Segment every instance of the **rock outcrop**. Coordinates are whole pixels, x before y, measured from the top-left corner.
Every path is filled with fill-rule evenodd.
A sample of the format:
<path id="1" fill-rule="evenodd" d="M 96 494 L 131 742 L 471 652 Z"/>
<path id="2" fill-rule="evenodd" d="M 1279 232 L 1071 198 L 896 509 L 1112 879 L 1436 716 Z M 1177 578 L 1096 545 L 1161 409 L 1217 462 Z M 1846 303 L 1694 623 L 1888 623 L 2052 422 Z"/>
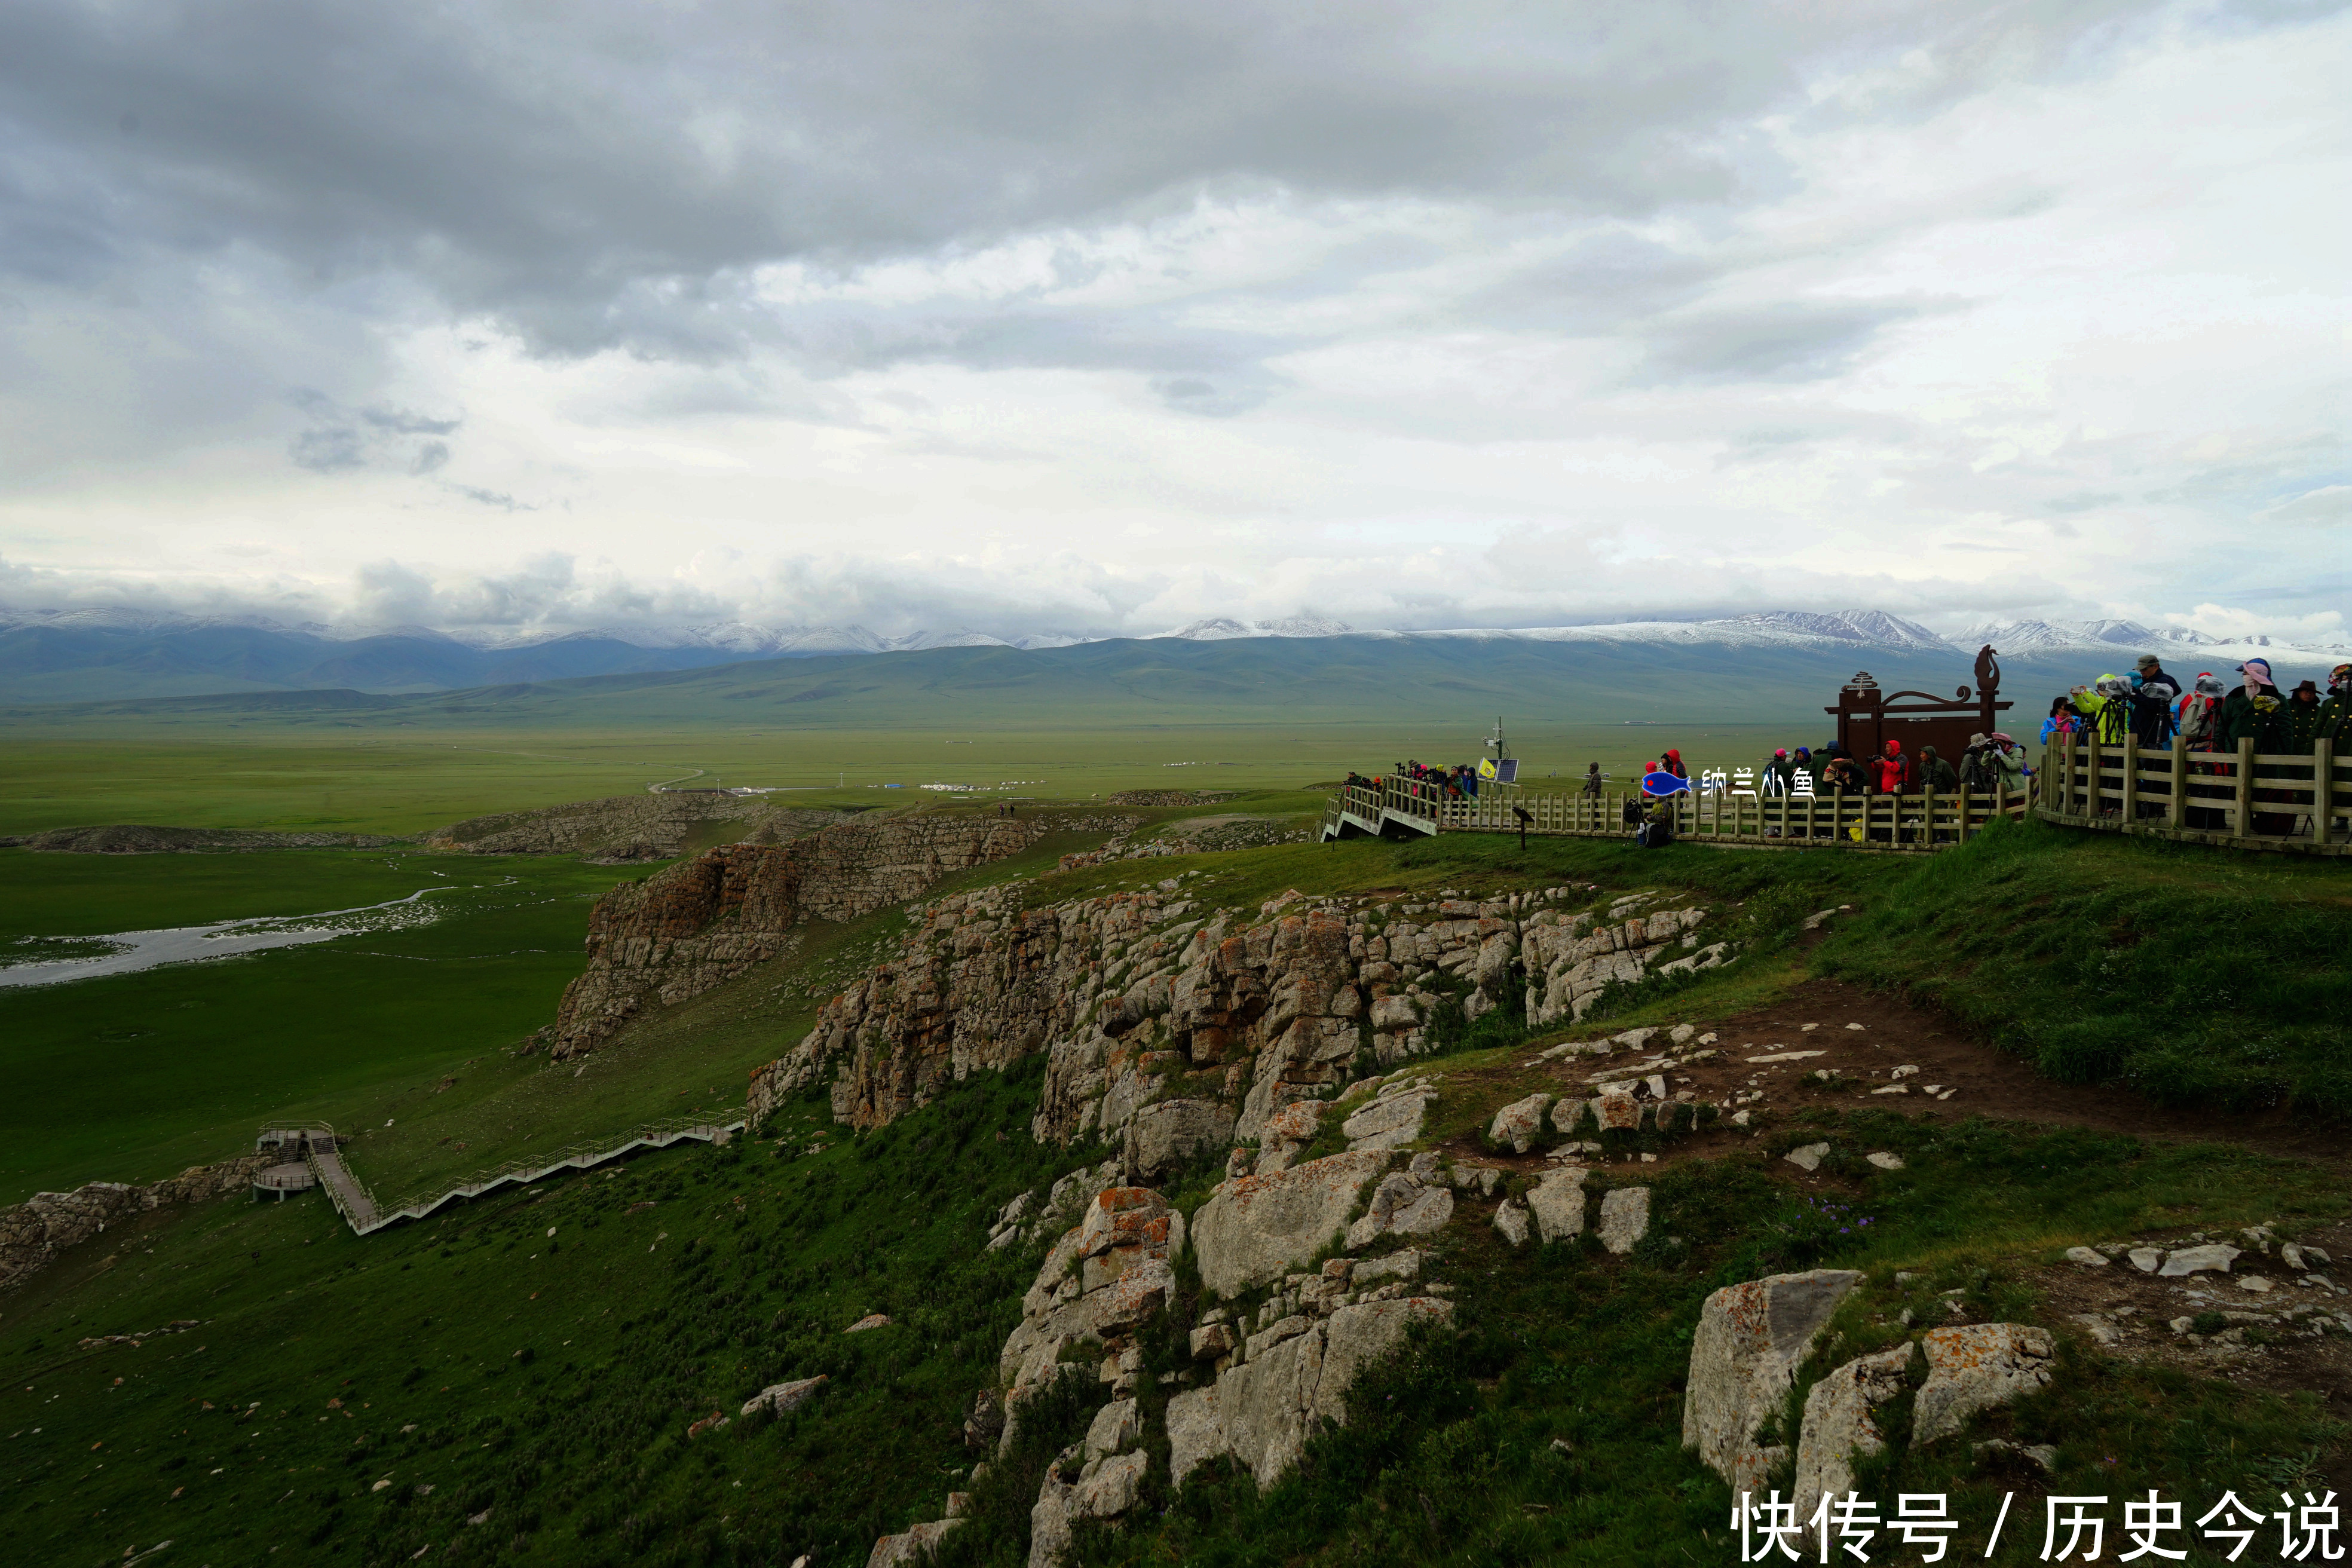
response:
<path id="1" fill-rule="evenodd" d="M 653 1000 L 668 1005 L 699 994 L 783 950 L 794 926 L 806 920 L 847 921 L 917 897 L 942 876 L 1017 853 L 1048 828 L 1050 818 L 1019 820 L 940 814 L 855 819 L 784 846 L 729 845 L 615 889 L 598 901 L 590 918 L 587 969 L 565 990 L 550 1053 L 559 1059 L 584 1054 Z"/>
<path id="2" fill-rule="evenodd" d="M 1203 1283 L 1221 1296 L 1234 1296 L 1255 1285 L 1267 1283 L 1297 1268 L 1346 1233 L 1350 1215 L 1366 1185 L 1387 1168 L 1391 1157 L 1383 1151 L 1337 1154 L 1268 1174 L 1228 1179 L 1194 1215 L 1192 1236 Z"/>
<path id="3" fill-rule="evenodd" d="M 1684 1412 L 1683 1442 L 1727 1481 L 1734 1491 L 1759 1490 L 1766 1475 L 1789 1451 L 1786 1444 L 1759 1445 L 1754 1436 L 1790 1391 L 1797 1370 L 1841 1301 L 1864 1277 L 1856 1271 L 1822 1269 L 1762 1279 L 1718 1289 L 1706 1298 L 1694 1338 Z"/>
<path id="4" fill-rule="evenodd" d="M 1428 1021 L 1450 999 L 1470 1018 L 1516 995 L 1521 949 L 1548 952 L 1591 922 L 1548 907 L 1565 889 L 1477 901 L 1314 904 L 1286 894 L 1255 924 L 1196 910 L 1173 878 L 1155 889 L 1028 909 L 1017 886 L 946 897 L 922 906 L 896 955 L 827 1005 L 793 1052 L 753 1073 L 750 1110 L 755 1121 L 799 1090 L 828 1083 L 835 1119 L 863 1129 L 884 1124 L 930 1100 L 964 1075 L 1044 1051 L 1048 1073 L 1032 1132 L 1045 1142 L 1120 1136 L 1145 1108 L 1171 1100 L 1224 1106 L 1234 1115 L 1233 1138 L 1261 1146 L 1258 1170 L 1269 1174 L 1289 1162 L 1314 1130 L 1282 1120 L 1287 1106 L 1329 1100 L 1370 1066 L 1393 1066 L 1432 1049 Z M 1417 1137 L 1416 1104 L 1385 1104 L 1412 1089 L 1391 1082 L 1377 1098 L 1381 1107 L 1348 1134 L 1360 1149 L 1401 1144 Z M 1701 910 L 1656 913 L 1572 939 L 1616 942 L 1697 924 Z M 1663 939 L 1629 949 L 1635 970 L 1672 947 Z M 1148 1143 L 1138 1142 L 1135 1180 L 1160 1173 Z M 1530 1141 L 1541 1133 L 1540 1108 L 1519 1132 Z M 729 951 L 710 963 L 749 962 Z"/>
<path id="5" fill-rule="evenodd" d="M 1527 1015 L 1531 1026 L 1581 1019 L 1602 991 L 1612 984 L 1639 982 L 1652 966 L 1677 959 L 1684 948 L 1696 949 L 1696 940 L 1685 936 L 1703 918 L 1704 910 L 1687 909 L 1637 915 L 1612 925 L 1586 913 L 1530 926 L 1522 956 L 1528 977 Z M 1714 967 L 1693 953 L 1693 967 Z"/>
<path id="6" fill-rule="evenodd" d="M 579 855 L 597 864 L 624 864 L 672 858 L 685 852 L 690 837 L 709 824 L 728 824 L 727 835 L 740 841 L 771 844 L 793 840 L 849 818 L 845 812 L 782 806 L 764 797 L 713 789 L 652 792 L 485 816 L 425 833 L 425 847 L 442 852 L 508 855 Z"/>
<path id="7" fill-rule="evenodd" d="M 170 1204 L 195 1202 L 246 1191 L 256 1173 L 279 1159 L 275 1153 L 256 1153 L 184 1171 L 182 1174 L 146 1186 L 92 1182 L 68 1193 L 40 1192 L 22 1204 L 0 1209 L 0 1293 L 13 1289 L 54 1262 L 64 1251 L 102 1232 L 109 1223 Z"/>
<path id="8" fill-rule="evenodd" d="M 1261 1488 L 1272 1486 L 1290 1468 L 1322 1421 L 1344 1424 L 1346 1394 L 1362 1369 L 1395 1352 L 1415 1322 L 1449 1323 L 1452 1304 L 1433 1296 L 1339 1306 L 1324 1321 L 1304 1322 L 1276 1343 L 1221 1374 L 1214 1385 L 1178 1394 L 1167 1405 L 1171 1479 L 1179 1485 L 1201 1463 L 1228 1454 L 1252 1471 Z"/>

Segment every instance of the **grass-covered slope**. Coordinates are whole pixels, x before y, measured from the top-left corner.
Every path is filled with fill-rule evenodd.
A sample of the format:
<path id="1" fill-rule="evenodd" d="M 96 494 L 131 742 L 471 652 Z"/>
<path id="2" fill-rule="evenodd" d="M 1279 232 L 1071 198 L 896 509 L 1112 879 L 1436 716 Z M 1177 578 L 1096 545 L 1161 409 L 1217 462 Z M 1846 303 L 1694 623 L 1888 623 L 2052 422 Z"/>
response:
<path id="1" fill-rule="evenodd" d="M 1039 1079 L 1034 1064 L 1007 1079 L 987 1073 L 889 1130 L 806 1155 L 814 1108 L 790 1113 L 787 1153 L 761 1143 L 660 1156 L 356 1242 L 314 1195 L 281 1205 L 226 1202 L 152 1216 L 37 1282 L 0 1314 L 1 1530 L 36 1560 L 115 1556 L 169 1539 L 189 1563 L 397 1564 L 419 1554 L 488 1563 L 863 1563 L 876 1535 L 938 1516 L 945 1491 L 974 1490 L 973 1518 L 942 1561 L 1021 1563 L 1040 1467 L 1104 1397 L 1084 1385 L 1025 1422 L 1025 1447 L 974 1486 L 960 1430 L 1036 1267 L 1037 1249 L 982 1250 L 990 1211 L 1082 1158 L 1037 1150 L 1023 1134 Z M 1220 1467 L 1169 1495 L 1161 1459 L 1133 1529 L 1083 1542 L 1082 1563 L 1679 1563 L 1719 1550 L 1728 1493 L 1679 1446 L 1681 1385 L 1699 1301 L 1717 1284 L 1817 1263 L 1870 1269 L 1873 1285 L 1840 1329 L 1857 1342 L 1958 1289 L 1974 1317 L 2048 1318 L 2037 1267 L 2070 1242 L 2277 1219 L 2286 1234 L 2344 1212 L 2344 1194 L 2321 1173 L 2221 1148 L 2147 1149 L 2127 1139 L 1864 1118 L 1797 1127 L 1727 1160 L 1666 1168 L 1655 1180 L 1655 1244 L 1617 1259 L 1585 1243 L 1513 1253 L 1475 1223 L 1444 1237 L 1461 1332 L 1358 1386 L 1351 1426 L 1324 1437 L 1273 1493 Z M 2003 1429 L 2060 1448 L 2056 1490 L 2181 1489 L 2309 1466 L 2345 1437 L 2322 1404 L 2103 1357 L 2070 1342 L 2051 1390 L 2014 1407 Z M 1874 1489 L 1949 1490 L 1971 1531 L 1988 1524 L 2003 1483 L 1971 1468 L 1964 1449 L 1899 1458 Z M 686 1435 L 770 1383 L 823 1375 L 831 1382 L 803 1412 Z M 1850 1152 L 1803 1193 L 1779 1145 L 1816 1137 L 1904 1155 L 1906 1171 L 1878 1173 Z M 1176 1324 L 1149 1331 L 1155 1373 L 1183 1365 Z M 153 1331 L 176 1319 L 194 1322 L 142 1344 L 77 1348 L 83 1338 Z M 1824 1194 L 1872 1224 L 1822 1225 Z M 846 1325 L 878 1310 L 892 1327 L 845 1336 Z"/>

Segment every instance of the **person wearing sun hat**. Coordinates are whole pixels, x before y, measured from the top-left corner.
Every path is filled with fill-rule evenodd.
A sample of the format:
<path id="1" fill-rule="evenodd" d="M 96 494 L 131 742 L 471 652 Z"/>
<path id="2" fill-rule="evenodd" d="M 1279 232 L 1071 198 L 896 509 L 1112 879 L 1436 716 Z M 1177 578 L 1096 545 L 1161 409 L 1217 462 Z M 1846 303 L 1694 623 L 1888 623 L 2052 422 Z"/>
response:
<path id="1" fill-rule="evenodd" d="M 2243 684 L 2226 697 L 2221 713 L 2224 750 L 2233 750 L 2249 740 L 2255 754 L 2286 754 L 2292 740 L 2285 701 L 2278 689 L 2268 661 L 2258 657 L 2237 667 Z M 2295 820 L 2293 812 L 2258 811 L 2252 814 L 2252 833 L 2282 837 L 2291 833 Z M 2257 785 L 2252 793 L 2255 800 L 2271 804 L 2287 799 L 2286 792 Z M 2257 763 L 2254 770 L 2258 778 L 2273 765 Z"/>

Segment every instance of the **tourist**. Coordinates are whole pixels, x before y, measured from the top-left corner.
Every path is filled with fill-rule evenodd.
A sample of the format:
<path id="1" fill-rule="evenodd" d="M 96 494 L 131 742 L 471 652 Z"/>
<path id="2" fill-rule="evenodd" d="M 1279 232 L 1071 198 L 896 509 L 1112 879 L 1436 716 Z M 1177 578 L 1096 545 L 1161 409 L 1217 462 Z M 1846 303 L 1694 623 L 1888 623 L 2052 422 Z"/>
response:
<path id="1" fill-rule="evenodd" d="M 2075 733 L 2080 728 L 2079 717 L 2069 697 L 2062 696 L 2053 700 L 2049 714 L 2042 723 L 2039 739 L 2046 748 L 2053 734 Z"/>
<path id="2" fill-rule="evenodd" d="M 1603 780 L 1599 763 L 1595 762 L 1590 764 L 1584 780 L 1581 793 L 1586 796 L 1596 798 L 1601 797 Z"/>
<path id="3" fill-rule="evenodd" d="M 2132 714 L 2130 682 L 2116 674 L 2100 676 L 2086 698 L 2077 697 L 2075 706 L 2083 710 L 2087 700 L 2087 728 L 2103 746 L 2121 747 L 2127 736 Z"/>
<path id="4" fill-rule="evenodd" d="M 1866 783 L 1861 765 L 1840 748 L 1832 747 L 1828 760 L 1823 766 L 1822 783 L 1832 793 L 1863 794 L 1866 792 Z"/>
<path id="5" fill-rule="evenodd" d="M 1898 795 L 1906 792 L 1911 782 L 1912 772 L 1909 762 L 1903 756 L 1901 742 L 1890 739 L 1885 743 L 1881 755 L 1874 760 L 1874 784 L 1879 793 Z"/>
<path id="6" fill-rule="evenodd" d="M 2225 748 L 2233 750 L 2249 741 L 2255 754 L 2284 754 L 2287 750 L 2289 736 L 2286 705 L 2276 687 L 2268 660 L 2256 658 L 2238 667 L 2243 684 L 2224 700 L 2221 713 L 2222 742 Z M 2293 813 L 2254 812 L 2251 832 L 2261 835 L 2284 837 L 2293 830 Z M 2284 790 L 2256 788 L 2252 793 L 2256 800 L 2273 804 L 2290 798 Z M 2257 764 L 2257 775 L 2264 770 Z"/>
<path id="7" fill-rule="evenodd" d="M 2166 749 L 2172 736 L 2172 705 L 2179 693 L 2179 685 L 2162 668 L 2156 655 L 2143 655 L 2138 658 L 2133 679 L 2131 731 L 2144 749 Z"/>
<path id="8" fill-rule="evenodd" d="M 1667 773 L 1679 779 L 1688 779 L 1688 774 L 1679 750 L 1668 749 L 1657 770 Z"/>
<path id="9" fill-rule="evenodd" d="M 2336 755 L 2340 758 L 2352 747 L 2352 663 L 2336 665 L 2331 672 L 2328 697 L 2322 704 L 2321 737 L 2328 740 Z"/>
<path id="10" fill-rule="evenodd" d="M 2176 707 L 2174 721 L 2175 730 L 2186 750 L 2207 752 L 2218 749 L 2221 736 L 2220 712 L 2225 688 L 2221 679 L 2210 671 L 2199 673 L 2189 691 L 2183 694 Z"/>
<path id="11" fill-rule="evenodd" d="M 1992 748 L 1989 736 L 1984 732 L 1976 732 L 1970 736 L 1958 770 L 1960 787 L 1966 791 L 1989 793 L 1994 788 L 2000 774 L 1999 763 L 1991 756 Z"/>
<path id="12" fill-rule="evenodd" d="M 1786 748 L 1777 750 L 1760 772 L 1771 781 L 1767 786 L 1768 792 L 1785 795 L 1790 792 L 1796 769 L 1795 763 Z"/>
<path id="13" fill-rule="evenodd" d="M 1817 786 L 1819 783 L 1819 763 L 1811 749 L 1804 746 L 1798 746 L 1792 758 L 1790 781 L 1792 787 L 1796 776 L 1801 774 L 1808 780 L 1810 785 Z"/>
<path id="14" fill-rule="evenodd" d="M 2323 727 L 2323 707 L 2314 680 L 2305 679 L 2293 689 L 2285 705 L 2288 739 L 2287 750 L 2292 755 L 2313 755 Z"/>
<path id="15" fill-rule="evenodd" d="M 1958 774 L 1950 763 L 1940 758 L 1932 744 L 1922 748 L 1919 757 L 1920 774 L 1919 781 L 1922 788 L 1940 794 L 1957 792 L 1960 785 Z"/>

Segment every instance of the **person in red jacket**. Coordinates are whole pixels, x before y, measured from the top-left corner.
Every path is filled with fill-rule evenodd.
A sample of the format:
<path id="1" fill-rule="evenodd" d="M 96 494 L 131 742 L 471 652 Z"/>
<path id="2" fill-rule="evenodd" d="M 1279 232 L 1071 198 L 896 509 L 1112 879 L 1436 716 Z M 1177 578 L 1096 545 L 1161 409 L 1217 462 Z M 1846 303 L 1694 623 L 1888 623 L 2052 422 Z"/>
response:
<path id="1" fill-rule="evenodd" d="M 1911 774 L 1910 763 L 1902 756 L 1901 742 L 1895 739 L 1885 742 L 1884 753 L 1874 762 L 1875 785 L 1879 793 L 1895 795 L 1906 793 L 1908 789 Z"/>

